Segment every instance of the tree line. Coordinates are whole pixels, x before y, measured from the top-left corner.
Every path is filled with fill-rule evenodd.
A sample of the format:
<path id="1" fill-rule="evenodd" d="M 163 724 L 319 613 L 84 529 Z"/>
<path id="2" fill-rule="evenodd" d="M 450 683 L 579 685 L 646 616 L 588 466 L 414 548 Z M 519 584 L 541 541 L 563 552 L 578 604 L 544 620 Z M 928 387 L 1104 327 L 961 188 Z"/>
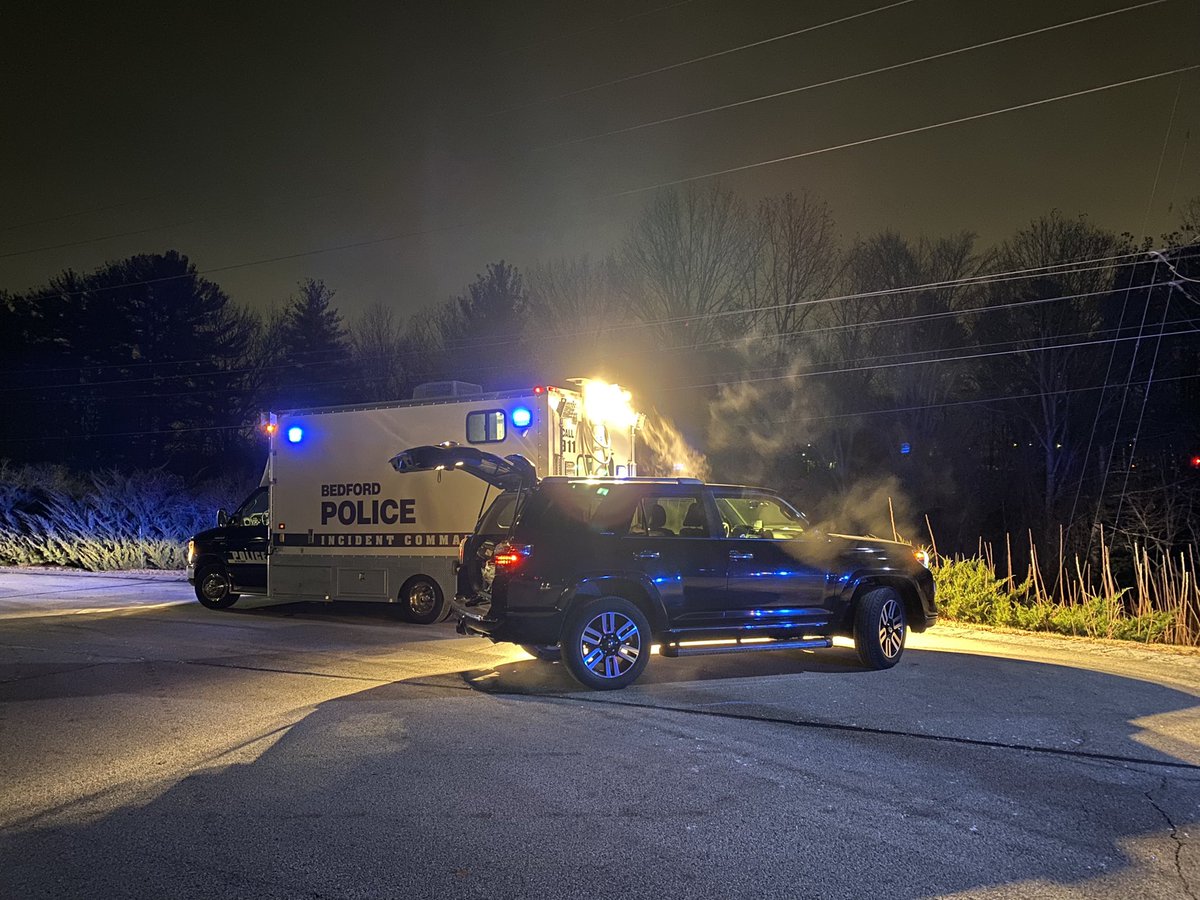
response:
<path id="1" fill-rule="evenodd" d="M 1089 541 L 1101 521 L 1131 539 L 1159 541 L 1165 549 L 1193 539 L 1200 447 L 1196 313 L 1200 303 L 1200 197 L 1183 208 L 1177 232 L 1141 241 L 1052 210 L 990 248 L 970 233 L 909 237 L 890 230 L 843 241 L 828 203 L 807 192 L 764 198 L 754 206 L 718 186 L 659 193 L 634 217 L 624 241 L 607 257 L 546 261 L 521 268 L 495 261 L 454 297 L 413 314 L 404 298 L 376 302 L 354 317 L 343 316 L 333 288 L 310 278 L 272 312 L 255 312 L 235 302 L 179 251 L 139 255 L 81 274 L 67 270 L 28 292 L 0 294 L 0 459 L 55 462 L 80 469 L 162 467 L 194 478 L 261 464 L 262 442 L 255 429 L 260 411 L 406 398 L 420 382 L 453 378 L 503 390 L 585 374 L 619 381 L 678 425 L 720 478 L 775 484 L 814 507 L 847 514 L 870 489 L 909 496 L 911 509 L 929 515 L 947 546 L 973 550 L 977 537 L 1032 530 L 1039 540 Z"/>

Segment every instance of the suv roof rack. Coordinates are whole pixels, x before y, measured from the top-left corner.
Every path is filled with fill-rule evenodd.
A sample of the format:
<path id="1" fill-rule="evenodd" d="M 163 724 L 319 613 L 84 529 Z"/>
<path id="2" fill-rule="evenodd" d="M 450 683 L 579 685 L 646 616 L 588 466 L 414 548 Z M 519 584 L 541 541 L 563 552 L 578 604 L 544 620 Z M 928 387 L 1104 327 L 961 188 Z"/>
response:
<path id="1" fill-rule="evenodd" d="M 584 475 L 564 476 L 547 476 L 541 480 L 545 482 L 586 482 L 609 483 L 645 483 L 703 485 L 703 480 L 697 478 L 683 477 L 627 476 L 620 477 L 614 476 L 588 476 Z"/>

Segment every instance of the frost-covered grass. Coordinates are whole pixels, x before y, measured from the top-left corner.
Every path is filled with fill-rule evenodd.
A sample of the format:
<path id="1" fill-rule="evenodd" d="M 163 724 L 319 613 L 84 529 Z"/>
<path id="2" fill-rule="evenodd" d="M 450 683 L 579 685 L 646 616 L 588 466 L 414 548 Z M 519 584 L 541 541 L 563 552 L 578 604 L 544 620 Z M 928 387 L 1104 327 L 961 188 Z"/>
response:
<path id="1" fill-rule="evenodd" d="M 1195 645 L 1200 644 L 1200 596 L 1195 579 L 1195 561 L 1191 555 L 1153 559 L 1143 549 L 1136 555 L 1133 584 L 1117 586 L 1107 556 L 1102 557 L 1100 572 L 1093 574 L 1076 564 L 1073 571 L 1062 568 L 1049 583 L 1035 561 L 1022 582 L 998 575 L 989 559 L 983 558 L 937 558 L 933 566 L 939 608 L 947 620 L 1102 638 Z"/>
<path id="2" fill-rule="evenodd" d="M 194 533 L 212 525 L 216 508 L 241 500 L 235 485 L 212 485 L 190 490 L 180 477 L 157 471 L 126 474 L 109 471 L 78 477 L 56 467 L 16 467 L 0 461 L 0 565 L 37 565 L 54 564 L 96 571 L 123 569 L 182 569 L 186 564 L 186 540 Z"/>

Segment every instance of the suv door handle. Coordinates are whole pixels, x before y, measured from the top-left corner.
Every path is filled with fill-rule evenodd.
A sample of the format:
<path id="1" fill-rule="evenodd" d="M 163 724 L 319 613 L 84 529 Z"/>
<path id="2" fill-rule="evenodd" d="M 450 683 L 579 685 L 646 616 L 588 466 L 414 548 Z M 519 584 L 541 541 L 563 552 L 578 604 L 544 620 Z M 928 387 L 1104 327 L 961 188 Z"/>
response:
<path id="1" fill-rule="evenodd" d="M 729 558 L 732 560 L 740 560 L 753 559 L 755 554 L 735 551 L 729 551 Z"/>
<path id="2" fill-rule="evenodd" d="M 660 558 L 660 552 L 652 550 L 644 550 L 634 554 L 636 559 L 656 559 Z"/>

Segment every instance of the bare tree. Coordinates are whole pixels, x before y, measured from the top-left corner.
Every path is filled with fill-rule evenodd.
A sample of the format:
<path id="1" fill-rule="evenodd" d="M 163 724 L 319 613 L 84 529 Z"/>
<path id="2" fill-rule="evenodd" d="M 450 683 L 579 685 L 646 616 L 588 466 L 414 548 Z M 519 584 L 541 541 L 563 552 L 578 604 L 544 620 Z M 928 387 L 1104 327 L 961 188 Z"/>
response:
<path id="1" fill-rule="evenodd" d="M 414 358 L 412 341 L 396 314 L 394 307 L 382 300 L 368 306 L 350 328 L 349 337 L 353 360 L 362 377 L 360 388 L 363 401 L 402 399 L 411 389 Z"/>
<path id="2" fill-rule="evenodd" d="M 1003 404 L 1013 424 L 1016 450 L 1029 443 L 1034 453 L 1025 455 L 1026 464 L 1038 475 L 1037 481 L 1025 479 L 1027 510 L 1038 513 L 1046 533 L 1054 531 L 1061 501 L 1080 476 L 1088 430 L 1100 414 L 1098 392 L 1079 391 L 1100 381 L 1112 350 L 1101 342 L 1113 321 L 1104 301 L 1114 286 L 1115 266 L 1077 262 L 1111 257 L 1128 249 L 1129 240 L 1092 225 L 1083 217 L 1069 218 L 1056 211 L 1036 219 L 998 248 L 995 267 L 1002 272 L 1037 270 L 1025 277 L 996 280 L 988 288 L 988 304 L 1001 308 L 975 317 L 975 336 L 979 342 L 1006 351 L 979 369 L 982 382 L 997 394 L 1026 394 L 1028 398 Z M 1103 399 L 1114 400 L 1115 391 Z"/>
<path id="3" fill-rule="evenodd" d="M 826 297 L 838 279 L 840 260 L 833 217 L 827 203 L 804 191 L 798 196 L 788 193 L 780 197 L 765 198 L 759 204 L 753 226 L 753 265 L 750 269 L 747 287 L 747 300 L 761 331 L 779 338 L 781 348 L 793 342 L 814 309 L 814 301 Z"/>
<path id="4" fill-rule="evenodd" d="M 731 193 L 715 185 L 704 189 L 692 187 L 681 193 L 673 190 L 656 195 L 637 219 L 623 249 L 622 258 L 629 276 L 630 301 L 634 313 L 647 323 L 669 320 L 653 328 L 662 344 L 669 347 L 697 347 L 729 333 L 729 318 L 719 315 L 745 307 L 745 291 L 753 259 L 752 235 L 743 203 Z"/>

